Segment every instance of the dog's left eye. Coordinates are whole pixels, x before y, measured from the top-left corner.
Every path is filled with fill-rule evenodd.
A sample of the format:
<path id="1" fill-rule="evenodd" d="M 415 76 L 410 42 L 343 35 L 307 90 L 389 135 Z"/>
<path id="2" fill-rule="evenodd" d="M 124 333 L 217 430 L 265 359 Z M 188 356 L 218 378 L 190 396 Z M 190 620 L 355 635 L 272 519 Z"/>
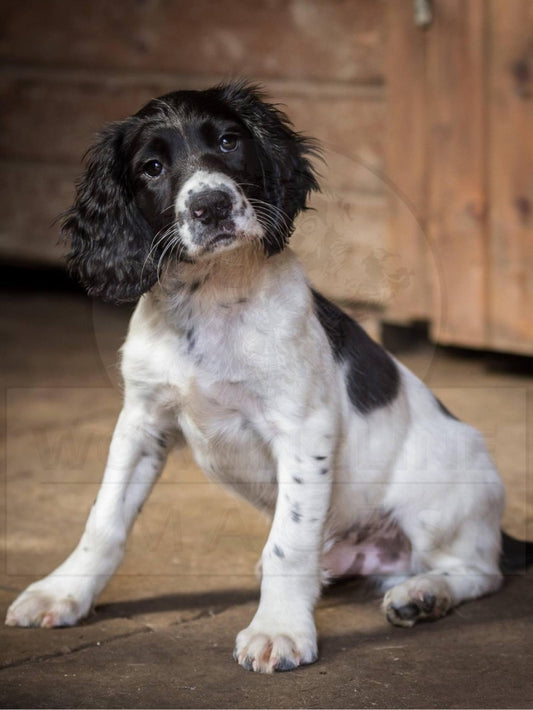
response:
<path id="1" fill-rule="evenodd" d="M 235 134 L 225 134 L 220 137 L 219 142 L 219 147 L 222 152 L 231 152 L 236 150 L 239 144 L 239 136 Z"/>

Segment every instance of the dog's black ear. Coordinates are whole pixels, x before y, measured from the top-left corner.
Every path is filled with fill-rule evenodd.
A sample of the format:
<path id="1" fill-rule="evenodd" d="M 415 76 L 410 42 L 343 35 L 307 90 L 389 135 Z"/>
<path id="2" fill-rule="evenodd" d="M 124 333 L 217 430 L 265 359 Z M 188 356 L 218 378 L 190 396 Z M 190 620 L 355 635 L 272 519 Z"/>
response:
<path id="1" fill-rule="evenodd" d="M 276 238 L 266 242 L 265 246 L 271 254 L 283 248 L 293 229 L 293 220 L 298 213 L 306 208 L 308 198 L 311 192 L 320 189 L 311 159 L 321 157 L 318 145 L 315 141 L 295 131 L 288 117 L 274 105 L 267 102 L 260 88 L 244 82 L 234 82 L 219 88 L 223 98 L 236 112 L 253 137 L 264 176 L 264 189 L 268 202 L 283 211 Z"/>
<path id="2" fill-rule="evenodd" d="M 114 302 L 135 301 L 154 284 L 157 278 L 156 266 L 149 257 L 149 251 L 153 236 L 152 231 L 136 205 L 128 173 L 128 138 L 134 127 L 135 119 L 128 119 L 111 125 L 102 132 L 97 142 L 87 153 L 86 171 L 78 181 L 74 204 L 63 216 L 62 233 L 70 242 L 70 251 L 67 257 L 67 263 L 70 273 L 81 282 L 89 294 Z"/>

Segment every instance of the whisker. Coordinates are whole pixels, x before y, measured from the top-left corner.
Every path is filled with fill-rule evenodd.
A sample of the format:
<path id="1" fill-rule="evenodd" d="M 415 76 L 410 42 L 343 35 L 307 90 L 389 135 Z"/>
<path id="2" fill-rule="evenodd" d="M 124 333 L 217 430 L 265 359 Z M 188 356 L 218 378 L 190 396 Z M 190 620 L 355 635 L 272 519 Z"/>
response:
<path id="1" fill-rule="evenodd" d="M 286 214 L 282 209 L 263 200 L 252 198 L 250 202 L 254 209 L 259 221 L 271 234 L 275 241 L 276 246 L 282 249 L 285 245 L 287 233 L 290 231 L 291 222 Z"/>
<path id="2" fill-rule="evenodd" d="M 252 202 L 251 205 L 256 210 L 260 210 L 264 213 L 271 215 L 273 218 L 280 219 L 278 220 L 284 222 L 288 219 L 284 214 L 276 212 L 273 208 L 266 203 L 258 203 Z"/>
<path id="3" fill-rule="evenodd" d="M 170 204 L 169 206 L 163 209 L 160 213 L 160 214 L 164 214 L 167 211 L 175 208 L 175 206 L 174 204 Z"/>
<path id="4" fill-rule="evenodd" d="M 161 243 L 170 236 L 178 237 L 177 226 L 174 222 L 167 227 L 163 228 L 156 233 L 153 238 L 142 267 L 141 269 L 140 280 L 142 282 L 144 271 L 148 263 L 152 258 L 156 250 Z M 159 271 L 161 260 L 159 258 L 156 269 L 158 276 L 158 282 L 159 280 Z"/>
<path id="5" fill-rule="evenodd" d="M 289 216 L 278 206 L 256 198 L 250 198 L 249 200 L 251 205 L 255 208 L 256 205 L 261 206 L 267 210 L 273 212 L 284 224 L 288 228 L 291 222 Z"/>

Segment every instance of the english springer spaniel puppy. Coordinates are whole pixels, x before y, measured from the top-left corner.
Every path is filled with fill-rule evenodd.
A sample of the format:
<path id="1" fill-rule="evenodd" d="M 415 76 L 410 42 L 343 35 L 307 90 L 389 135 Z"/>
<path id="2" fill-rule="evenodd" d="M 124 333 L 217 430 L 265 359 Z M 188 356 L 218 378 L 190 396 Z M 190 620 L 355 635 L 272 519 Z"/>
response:
<path id="1" fill-rule="evenodd" d="M 52 627 L 75 624 L 87 614 L 123 558 L 127 536 L 172 447 L 188 442 L 206 475 L 231 488 L 273 518 L 262 556 L 261 598 L 255 617 L 237 636 L 234 657 L 244 668 L 261 672 L 284 671 L 317 660 L 317 639 L 313 613 L 324 580 L 356 575 L 374 576 L 384 592 L 383 611 L 392 625 L 411 626 L 420 619 L 436 619 L 460 603 L 495 590 L 500 586 L 500 520 L 504 504 L 503 485 L 479 433 L 450 414 L 421 381 L 369 338 L 356 322 L 311 288 L 296 256 L 287 246 L 296 217 L 318 185 L 312 164 L 316 144 L 294 131 L 285 115 L 264 100 L 257 88 L 237 82 L 203 91 L 178 91 L 151 101 L 134 116 L 109 126 L 92 149 L 74 203 L 64 219 L 64 231 L 70 239 L 69 267 L 91 295 L 117 302 L 138 300 L 121 355 L 125 402 L 113 436 L 103 482 L 77 548 L 54 572 L 29 586 L 8 609 L 8 625 Z"/>

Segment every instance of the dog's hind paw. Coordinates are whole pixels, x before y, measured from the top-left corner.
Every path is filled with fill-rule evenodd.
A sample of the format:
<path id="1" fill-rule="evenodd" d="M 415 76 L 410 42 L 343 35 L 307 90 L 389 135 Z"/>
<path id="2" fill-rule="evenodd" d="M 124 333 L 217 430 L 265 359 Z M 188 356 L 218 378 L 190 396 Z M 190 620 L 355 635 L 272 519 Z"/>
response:
<path id="1" fill-rule="evenodd" d="M 236 640 L 236 646 L 234 652 L 234 659 L 247 670 L 263 673 L 283 672 L 295 669 L 299 666 L 315 662 L 318 657 L 315 635 L 311 637 L 307 634 L 289 633 L 267 634 L 251 626 L 239 633 Z"/>
<path id="2" fill-rule="evenodd" d="M 388 621 L 393 625 L 405 627 L 411 627 L 418 621 L 424 619 L 436 619 L 446 614 L 451 606 L 451 598 L 445 582 L 437 576 L 429 577 L 422 579 L 412 578 L 390 589 L 385 595 L 382 606 Z"/>

